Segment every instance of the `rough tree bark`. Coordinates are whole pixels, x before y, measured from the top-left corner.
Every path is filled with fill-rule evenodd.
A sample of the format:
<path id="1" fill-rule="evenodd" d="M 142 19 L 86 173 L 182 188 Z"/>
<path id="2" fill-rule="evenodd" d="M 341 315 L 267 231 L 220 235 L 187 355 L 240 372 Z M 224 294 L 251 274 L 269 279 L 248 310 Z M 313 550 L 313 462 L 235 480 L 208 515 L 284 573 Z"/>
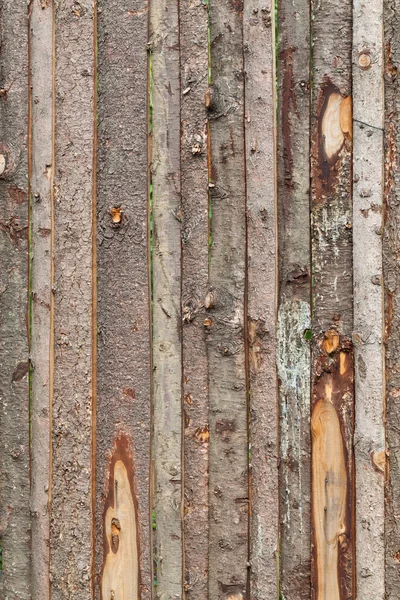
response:
<path id="1" fill-rule="evenodd" d="M 209 598 L 223 600 L 236 596 L 237 600 L 247 597 L 248 525 L 248 468 L 247 415 L 248 411 L 245 351 L 245 269 L 246 251 L 244 123 L 243 18 L 241 2 L 223 1 L 210 3 L 211 69 L 212 84 L 207 94 L 207 102 L 209 109 L 211 144 L 211 160 L 212 244 L 210 250 L 210 288 L 207 301 L 208 315 L 204 324 L 208 332 L 209 389 L 210 413 L 210 521 L 209 544 Z"/>
<path id="2" fill-rule="evenodd" d="M 354 503 L 353 440 L 354 411 L 353 388 L 353 355 L 352 338 L 353 324 L 351 168 L 352 154 L 351 75 L 352 3 L 329 0 L 324 3 L 314 3 L 312 10 L 313 62 L 311 175 L 312 179 L 312 257 L 313 279 L 312 407 L 311 420 L 312 443 L 312 593 L 315 600 L 347 599 L 355 596 L 354 539 Z"/>
<path id="3" fill-rule="evenodd" d="M 279 543 L 278 450 L 277 382 L 275 357 L 276 345 L 276 187 L 275 156 L 275 115 L 274 20 L 272 3 L 261 3 L 257 0 L 246 0 L 244 4 L 244 36 L 243 40 L 245 83 L 245 142 L 247 214 L 247 274 L 248 280 L 247 303 L 247 330 L 250 424 L 249 422 L 251 467 L 250 504 L 250 597 L 259 600 L 276 598 L 278 594 L 278 547 Z"/>
<path id="4" fill-rule="evenodd" d="M 283 600 L 294 598 L 308 600 L 310 596 L 311 557 L 310 553 L 311 493 L 310 456 L 311 452 L 310 419 L 310 347 L 311 327 L 310 302 L 311 286 L 309 197 L 310 175 L 309 161 L 310 77 L 310 10 L 308 1 L 301 0 L 293 4 L 292 0 L 282 0 L 279 4 L 278 37 L 278 204 L 279 226 L 279 290 L 277 364 L 280 389 L 279 397 L 280 435 L 280 590 Z"/>
<path id="5" fill-rule="evenodd" d="M 0 392 L 1 411 L 0 420 L 0 534 L 2 549 L 3 586 L 2 594 L 4 598 L 30 600 L 30 534 L 29 479 L 29 398 L 28 303 L 28 160 L 27 144 L 28 136 L 28 19 L 26 2 L 14 2 L 3 0 L 0 4 L 0 252 L 1 259 L 0 278 L 0 361 L 1 365 Z"/>
<path id="6" fill-rule="evenodd" d="M 130 598 L 151 599 L 149 480 L 150 460 L 150 392 L 151 374 L 148 249 L 149 245 L 147 155 L 147 77 L 148 5 L 146 0 L 118 0 L 112 1 L 98 0 L 98 149 L 97 172 L 97 261 L 98 287 L 97 320 L 98 326 L 97 373 L 96 528 L 96 598 L 103 600 Z"/>
<path id="7" fill-rule="evenodd" d="M 57 1 L 54 6 L 55 28 L 55 153 L 55 165 L 47 166 L 47 176 L 54 179 L 54 281 L 52 287 L 54 298 L 54 389 L 52 423 L 51 558 L 51 591 L 53 600 L 60 600 L 78 596 L 82 600 L 87 600 L 92 597 L 91 575 L 92 545 L 91 541 L 92 521 L 91 480 L 94 466 L 91 458 L 92 416 L 92 222 L 94 119 L 93 111 L 94 89 L 94 15 L 92 2 Z"/>
<path id="8" fill-rule="evenodd" d="M 53 101 L 52 96 L 53 74 L 53 5 L 34 2 L 30 4 L 30 54 L 31 94 L 30 99 L 31 121 L 31 166 L 30 183 L 31 205 L 31 287 L 31 337 L 30 350 L 32 361 L 31 429 L 32 433 L 31 466 L 32 544 L 32 600 L 48 600 L 50 595 L 49 568 L 50 525 L 49 521 L 50 451 L 51 429 L 50 418 L 51 412 L 53 345 L 53 297 L 51 289 L 52 273 L 52 244 L 54 233 L 52 222 L 53 216 L 51 187 L 52 183 L 51 170 L 53 166 Z"/>
<path id="9" fill-rule="evenodd" d="M 399 456 L 400 434 L 398 425 L 400 412 L 400 372 L 398 359 L 400 351 L 400 274 L 398 260 L 400 241 L 400 186 L 398 160 L 398 150 L 400 142 L 399 120 L 400 116 L 398 75 L 400 63 L 400 3 L 396 0 L 390 0 L 384 4 L 385 42 L 384 52 L 385 60 L 384 70 L 385 80 L 385 131 L 384 135 L 385 167 L 384 202 L 383 257 L 385 312 L 385 325 L 384 334 L 385 338 L 386 394 L 386 427 L 388 458 L 386 468 L 385 537 L 385 600 L 394 600 L 400 597 L 400 580 L 399 575 L 400 553 L 400 528 L 398 517 L 400 510 L 400 463 Z"/>
<path id="10" fill-rule="evenodd" d="M 157 529 L 155 535 L 157 577 L 156 598 L 182 598 L 183 589 L 182 488 L 182 372 L 181 333 L 181 221 L 182 217 L 180 190 L 180 116 L 179 3 L 175 0 L 164 0 L 151 3 L 150 22 L 150 42 L 152 53 L 152 154 L 151 158 L 153 233 L 153 382 L 155 486 L 154 505 Z"/>
<path id="11" fill-rule="evenodd" d="M 208 82 L 208 16 L 207 5 L 201 0 L 192 2 L 180 2 L 181 87 L 181 171 L 182 211 L 182 299 L 183 321 L 182 343 L 183 358 L 184 430 L 184 536 L 185 592 L 188 600 L 206 600 L 208 593 L 208 463 L 209 435 L 208 374 L 206 336 L 204 324 L 208 279 L 208 132 L 205 99 Z"/>
<path id="12" fill-rule="evenodd" d="M 383 599 L 385 594 L 384 509 L 385 446 L 385 430 L 383 418 L 384 405 L 382 332 L 383 322 L 382 271 L 382 247 L 383 137 L 383 36 L 382 19 L 383 1 L 367 2 L 358 0 L 354 4 L 353 15 L 353 183 L 354 328 L 355 384 L 355 432 L 354 445 L 356 477 L 357 600 Z"/>

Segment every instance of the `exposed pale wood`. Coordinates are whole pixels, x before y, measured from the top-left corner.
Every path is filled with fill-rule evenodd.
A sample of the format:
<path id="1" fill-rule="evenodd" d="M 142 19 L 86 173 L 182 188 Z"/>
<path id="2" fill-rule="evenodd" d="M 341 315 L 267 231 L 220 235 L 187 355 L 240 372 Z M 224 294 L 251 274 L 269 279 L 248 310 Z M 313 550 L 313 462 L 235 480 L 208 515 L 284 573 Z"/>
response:
<path id="1" fill-rule="evenodd" d="M 55 165 L 48 170 L 54 169 L 54 220 L 55 224 L 54 247 L 54 342 L 55 346 L 52 439 L 52 492 L 50 544 L 51 595 L 53 600 L 60 600 L 78 596 L 82 600 L 91 599 L 92 521 L 91 481 L 93 471 L 91 457 L 92 413 L 92 223 L 94 120 L 93 110 L 94 90 L 94 51 L 93 4 L 57 1 L 54 5 L 55 31 Z"/>
<path id="2" fill-rule="evenodd" d="M 30 350 L 33 366 L 32 377 L 31 426 L 32 437 L 31 462 L 32 546 L 32 600 L 48 600 L 50 595 L 49 566 L 50 529 L 49 516 L 51 409 L 51 383 L 52 323 L 51 261 L 52 257 L 52 226 L 51 171 L 53 167 L 53 101 L 52 96 L 53 74 L 53 7 L 50 3 L 43 6 L 38 2 L 32 2 L 30 14 L 30 72 L 32 125 L 31 130 L 31 233 L 32 237 L 31 282 L 31 339 Z"/>
<path id="3" fill-rule="evenodd" d="M 356 0 L 353 9 L 353 222 L 354 294 L 355 411 L 356 525 L 357 551 L 357 600 L 381 599 L 385 598 L 384 507 L 384 489 L 385 467 L 376 463 L 385 455 L 383 356 L 382 238 L 381 233 L 382 219 L 383 169 L 383 53 L 382 0 L 370 1 Z"/>
<path id="4" fill-rule="evenodd" d="M 247 318 L 249 353 L 251 472 L 250 563 L 250 584 L 251 596 L 260 600 L 277 597 L 278 591 L 279 497 L 278 492 L 278 437 L 277 386 L 275 354 L 276 264 L 275 115 L 274 22 L 274 6 L 272 2 L 260 6 L 258 0 L 249 0 L 244 3 L 244 70 L 246 74 L 245 93 L 246 159 L 247 233 L 248 254 L 247 259 L 248 295 Z"/>
<path id="5" fill-rule="evenodd" d="M 206 336 L 204 324 L 208 277 L 208 160 L 207 113 L 205 98 L 208 82 L 208 16 L 207 5 L 201 0 L 180 3 L 181 87 L 181 129 L 182 251 L 182 290 L 183 324 L 182 338 L 183 352 L 184 435 L 184 539 L 185 591 L 187 600 L 203 600 L 207 599 L 208 577 L 208 461 L 209 435 L 208 374 Z"/>
<path id="6" fill-rule="evenodd" d="M 383 248 L 384 294 L 385 305 L 384 322 L 385 347 L 386 437 L 388 456 L 386 467 L 385 530 L 385 600 L 395 600 L 400 597 L 400 580 L 399 575 L 400 553 L 400 525 L 398 517 L 400 513 L 400 465 L 399 456 L 400 434 L 398 423 L 400 416 L 400 375 L 399 366 L 400 344 L 400 275 L 399 264 L 400 228 L 400 199 L 398 153 L 400 146 L 399 120 L 400 116 L 399 104 L 400 92 L 398 74 L 400 58 L 400 1 L 390 0 L 384 3 L 384 56 L 385 60 L 384 71 L 385 120 L 384 125 L 385 176 L 384 193 Z"/>
<path id="7" fill-rule="evenodd" d="M 16 599 L 27 600 L 31 598 L 30 581 L 30 518 L 29 495 L 29 361 L 28 338 L 29 332 L 28 309 L 28 154 L 27 150 L 28 132 L 28 18 L 26 2 L 2 1 L 0 5 L 0 241 L 0 362 L 1 366 L 0 391 L 0 532 L 2 550 L 3 586 L 2 597 L 12 600 Z"/>
<path id="8" fill-rule="evenodd" d="M 310 311 L 310 296 L 311 288 L 309 196 L 310 176 L 309 154 L 310 84 L 310 6 L 308 0 L 280 0 L 278 7 L 278 157 L 278 223 L 279 297 L 277 343 L 277 363 L 279 382 L 279 404 L 280 476 L 279 483 L 280 511 L 280 593 L 283 600 L 294 598 L 309 600 L 311 567 L 310 538 L 311 510 L 311 475 L 310 470 L 311 446 L 310 421 L 310 339 L 311 316 Z"/>
<path id="9" fill-rule="evenodd" d="M 210 113 L 211 159 L 212 244 L 210 248 L 210 290 L 213 300 L 208 303 L 208 316 L 205 322 L 208 332 L 209 388 L 210 413 L 210 495 L 209 568 L 209 597 L 216 600 L 241 599 L 247 597 L 248 561 L 248 405 L 248 394 L 245 349 L 246 221 L 245 217 L 246 199 L 245 187 L 243 23 L 242 2 L 221 1 L 210 3 L 211 76 L 212 84 L 207 99 Z"/>
<path id="10" fill-rule="evenodd" d="M 139 553 L 135 491 L 133 487 L 135 477 L 131 451 L 128 440 L 119 437 L 115 446 L 109 472 L 109 487 L 104 509 L 104 547 L 105 559 L 101 577 L 101 600 L 134 600 L 139 598 Z"/>
<path id="11" fill-rule="evenodd" d="M 147 77 L 148 6 L 146 0 L 98 0 L 98 147 L 97 170 L 97 268 L 98 294 L 97 311 L 98 333 L 97 352 L 96 497 L 96 553 L 95 598 L 101 594 L 100 575 L 107 559 L 107 550 L 104 546 L 104 518 L 110 528 L 110 519 L 105 517 L 108 502 L 103 490 L 112 490 L 112 469 L 108 470 L 108 461 L 119 438 L 124 438 L 128 442 L 121 447 L 119 458 L 127 469 L 129 482 L 137 497 L 137 515 L 129 514 L 129 524 L 136 523 L 138 541 L 139 597 L 143 600 L 150 600 L 151 588 L 149 482 L 150 460 L 150 394 L 151 372 L 148 250 L 149 246 L 148 209 L 147 107 L 148 97 Z M 120 570 L 119 588 L 130 594 L 133 585 L 129 544 L 122 546 L 117 558 Z M 126 527 L 121 521 L 121 542 Z M 120 600 L 115 590 L 115 600 Z"/>
<path id="12" fill-rule="evenodd" d="M 332 403 L 339 420 L 346 472 L 346 496 L 343 511 L 343 529 L 339 534 L 333 526 L 339 547 L 338 555 L 329 555 L 333 538 L 320 536 L 318 518 L 321 508 L 313 477 L 312 513 L 312 592 L 317 600 L 343 600 L 355 596 L 355 548 L 353 438 L 354 419 L 352 334 L 353 330 L 352 235 L 351 169 L 352 163 L 351 97 L 351 81 L 352 3 L 348 0 L 339 3 L 335 0 L 312 6 L 313 67 L 311 163 L 312 203 L 313 330 L 312 351 L 312 419 L 318 415 L 318 401 L 326 399 L 325 385 L 332 380 Z M 339 447 L 338 428 L 330 426 L 326 431 L 323 447 Z M 337 502 L 337 494 L 345 494 L 335 483 L 329 487 L 329 476 L 326 491 L 327 509 Z M 316 464 L 320 448 L 314 435 L 312 442 L 312 463 Z M 332 416 L 329 423 L 335 422 Z"/>
<path id="13" fill-rule="evenodd" d="M 157 576 L 156 598 L 181 598 L 183 593 L 182 486 L 182 373 L 181 330 L 182 325 L 181 306 L 181 226 L 180 167 L 180 114 L 179 3 L 175 0 L 164 0 L 151 4 L 150 21 L 150 39 L 152 54 L 152 145 L 151 168 L 152 179 L 153 245 L 152 263 L 153 271 L 153 376 L 155 488 L 154 505 L 157 529 L 155 533 Z"/>

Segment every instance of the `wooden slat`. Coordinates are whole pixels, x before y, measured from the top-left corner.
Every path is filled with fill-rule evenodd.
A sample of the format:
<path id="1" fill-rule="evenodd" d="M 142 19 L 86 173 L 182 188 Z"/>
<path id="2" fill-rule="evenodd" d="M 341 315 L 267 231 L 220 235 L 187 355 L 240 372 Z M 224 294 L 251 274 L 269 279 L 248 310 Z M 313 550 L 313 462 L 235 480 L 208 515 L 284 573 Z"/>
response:
<path id="1" fill-rule="evenodd" d="M 151 595 L 149 480 L 150 456 L 150 342 L 148 249 L 147 112 L 147 71 L 148 9 L 146 0 L 139 0 L 133 3 L 127 0 L 104 1 L 98 1 L 98 105 L 97 218 L 97 253 L 98 293 L 97 314 L 98 330 L 97 375 L 96 479 L 97 484 L 96 523 L 96 599 L 139 598 L 148 600 Z"/>
<path id="2" fill-rule="evenodd" d="M 208 585 L 208 457 L 209 437 L 208 374 L 206 336 L 204 324 L 208 279 L 208 174 L 207 156 L 208 152 L 207 112 L 205 101 L 208 82 L 208 16 L 207 5 L 201 0 L 180 3 L 181 87 L 181 141 L 182 163 L 181 167 L 182 215 L 182 290 L 183 324 L 182 340 L 183 348 L 184 440 L 184 537 L 185 591 L 187 600 L 206 600 Z"/>
<path id="3" fill-rule="evenodd" d="M 311 157 L 312 195 L 313 326 L 312 405 L 311 425 L 312 439 L 312 586 L 316 600 L 343 599 L 355 596 L 354 575 L 354 481 L 352 445 L 354 420 L 352 331 L 353 325 L 351 163 L 352 159 L 351 72 L 351 42 L 352 2 L 329 1 L 313 6 L 312 27 L 314 76 L 313 80 L 312 137 Z"/>
<path id="4" fill-rule="evenodd" d="M 2 373 L 0 380 L 0 539 L 2 551 L 3 585 L 3 598 L 30 599 L 30 519 L 29 496 L 29 414 L 28 287 L 28 155 L 27 149 L 28 133 L 28 19 L 26 2 L 2 2 L 0 6 L 0 227 L 0 358 Z"/>
<path id="5" fill-rule="evenodd" d="M 181 281 L 181 235 L 180 156 L 180 76 L 178 1 L 174 0 L 164 0 L 151 3 L 150 22 L 150 40 L 152 55 L 152 153 L 151 158 L 153 237 L 152 259 L 153 279 L 153 384 L 155 484 L 154 507 L 156 518 L 155 545 L 157 572 L 156 598 L 181 598 L 183 592 L 182 499 L 182 426 Z"/>
<path id="6" fill-rule="evenodd" d="M 388 458 L 386 468 L 385 539 L 385 599 L 394 600 L 400 597 L 399 565 L 400 561 L 400 525 L 398 517 L 400 510 L 400 465 L 399 456 L 400 434 L 398 425 L 400 414 L 400 375 L 399 366 L 400 338 L 400 275 L 398 257 L 400 242 L 400 194 L 398 168 L 398 150 L 400 146 L 399 121 L 400 117 L 398 72 L 400 59 L 400 3 L 396 0 L 384 4 L 384 91 L 385 101 L 384 141 L 385 163 L 383 247 L 384 295 L 384 317 L 385 353 L 386 429 Z"/>
<path id="7" fill-rule="evenodd" d="M 32 116 L 31 135 L 31 178 L 30 182 L 31 200 L 31 247 L 32 251 L 31 268 L 31 345 L 30 350 L 33 364 L 32 377 L 31 422 L 32 439 L 31 488 L 32 520 L 32 599 L 37 600 L 47 600 L 50 594 L 49 571 L 49 543 L 50 433 L 51 365 L 50 354 L 52 350 L 52 293 L 51 289 L 52 225 L 51 171 L 53 164 L 53 103 L 52 96 L 53 74 L 53 4 L 32 2 L 30 16 L 30 57 L 31 89 L 30 108 Z"/>
<path id="8" fill-rule="evenodd" d="M 51 571 L 51 591 L 53 600 L 65 599 L 78 596 L 83 600 L 91 598 L 92 518 L 91 485 L 92 470 L 91 449 L 92 425 L 92 222 L 94 119 L 94 16 L 92 3 L 58 2 L 54 4 L 55 50 L 54 106 L 55 112 L 55 166 L 48 169 L 48 176 L 53 177 L 54 225 L 54 389 L 52 423 L 52 486 L 50 567 Z"/>
<path id="9" fill-rule="evenodd" d="M 355 407 L 355 432 L 354 445 L 356 477 L 357 600 L 377 599 L 385 598 L 384 507 L 385 449 L 383 366 L 382 327 L 383 306 L 382 289 L 382 237 L 383 145 L 383 57 L 382 0 L 367 3 L 362 0 L 354 2 L 353 15 L 353 205 L 354 305 Z"/>
<path id="10" fill-rule="evenodd" d="M 244 127 L 243 19 L 242 2 L 221 1 L 210 3 L 211 85 L 207 98 L 209 109 L 211 144 L 211 194 L 212 212 L 209 278 L 211 299 L 206 323 L 208 337 L 210 424 L 210 479 L 209 582 L 209 597 L 214 599 L 243 598 L 247 597 L 248 555 L 248 488 L 247 383 L 245 353 L 245 271 L 246 249 Z"/>
<path id="11" fill-rule="evenodd" d="M 242 175 L 238 167 L 238 175 L 246 179 L 248 257 L 247 255 L 248 291 L 247 324 L 249 351 L 249 379 L 251 482 L 250 494 L 251 502 L 250 533 L 250 598 L 265 599 L 278 598 L 278 549 L 279 545 L 278 445 L 277 384 L 275 354 L 276 348 L 275 310 L 276 306 L 276 213 L 275 130 L 274 5 L 266 3 L 261 7 L 256 0 L 245 0 L 244 5 L 244 70 L 245 74 L 246 174 Z M 236 256 L 234 260 L 240 264 L 240 259 Z"/>
<path id="12" fill-rule="evenodd" d="M 280 591 L 283 599 L 295 598 L 308 600 L 310 596 L 311 557 L 310 553 L 311 489 L 310 457 L 311 451 L 310 420 L 310 344 L 311 332 L 310 299 L 311 286 L 309 196 L 310 72 L 310 10 L 308 1 L 281 0 L 278 6 L 278 176 L 279 252 L 279 292 L 277 362 L 280 390 L 279 394 L 280 438 Z"/>

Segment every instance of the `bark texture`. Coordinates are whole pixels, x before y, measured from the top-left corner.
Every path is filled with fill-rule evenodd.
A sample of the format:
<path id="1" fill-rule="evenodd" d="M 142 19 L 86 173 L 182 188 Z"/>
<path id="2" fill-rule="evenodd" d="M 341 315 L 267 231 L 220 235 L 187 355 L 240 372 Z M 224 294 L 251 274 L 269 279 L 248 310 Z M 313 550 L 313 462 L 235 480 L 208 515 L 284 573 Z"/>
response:
<path id="1" fill-rule="evenodd" d="M 0 532 L 2 551 L 3 597 L 8 600 L 30 600 L 30 534 L 29 481 L 29 407 L 28 292 L 28 156 L 27 148 L 28 132 L 28 19 L 26 3 L 3 0 L 0 4 L 0 254 L 1 258 L 0 279 L 0 361 L 1 365 L 0 394 L 1 409 L 0 420 Z"/>
<path id="2" fill-rule="evenodd" d="M 313 4 L 312 25 L 314 77 L 313 86 L 311 166 L 312 170 L 312 239 L 313 295 L 312 396 L 311 428 L 312 434 L 312 596 L 318 600 L 355 598 L 354 541 L 354 482 L 352 445 L 354 420 L 352 331 L 353 327 L 352 242 L 351 168 L 352 164 L 351 66 L 352 18 L 352 3 L 347 1 L 339 6 L 335 0 L 329 0 L 325 4 Z"/>
<path id="3" fill-rule="evenodd" d="M 175 0 L 164 0 L 151 5 L 150 22 L 150 40 L 152 52 L 152 93 L 153 115 L 151 172 L 152 176 L 153 252 L 152 256 L 153 276 L 153 383 L 155 486 L 154 506 L 156 518 L 155 548 L 157 565 L 156 598 L 182 598 L 183 591 L 182 484 L 182 407 L 181 298 L 181 222 L 182 218 L 180 190 L 180 108 L 179 3 Z"/>
<path id="4" fill-rule="evenodd" d="M 353 8 L 353 183 L 354 328 L 355 378 L 355 458 L 356 480 L 357 600 L 383 599 L 385 595 L 384 507 L 385 451 L 383 360 L 382 233 L 383 153 L 383 36 L 382 19 L 383 1 L 368 2 L 357 0 Z"/>
<path id="5" fill-rule="evenodd" d="M 53 213 L 51 188 L 52 184 L 51 171 L 53 167 L 53 103 L 52 94 L 53 72 L 53 4 L 42 6 L 37 2 L 32 2 L 30 14 L 30 53 L 31 93 L 30 104 L 31 116 L 31 178 L 30 182 L 31 200 L 31 247 L 32 251 L 31 266 L 31 339 L 30 350 L 32 362 L 31 430 L 32 434 L 31 465 L 32 546 L 35 550 L 32 554 L 32 600 L 48 600 L 50 593 L 49 570 L 50 525 L 49 520 L 50 456 L 52 372 L 53 332 L 53 301 L 51 288 L 52 274 L 52 242 L 54 234 L 52 223 Z"/>
<path id="6" fill-rule="evenodd" d="M 47 175 L 51 177 L 54 167 L 54 282 L 52 288 L 54 296 L 54 387 L 52 429 L 52 495 L 51 518 L 51 588 L 53 600 L 60 600 L 79 596 L 80 600 L 88 600 L 92 595 L 91 575 L 92 545 L 91 541 L 92 519 L 91 488 L 92 467 L 91 452 L 92 424 L 92 220 L 94 120 L 93 115 L 94 73 L 94 54 L 93 3 L 88 2 L 58 1 L 54 5 L 55 27 L 55 166 L 48 166 Z"/>
<path id="7" fill-rule="evenodd" d="M 208 371 L 205 324 L 208 286 L 208 130 L 205 100 L 208 82 L 208 18 L 207 5 L 201 0 L 192 2 L 180 2 L 181 89 L 181 180 L 182 202 L 182 294 L 183 328 L 182 336 L 183 352 L 184 436 L 184 536 L 185 592 L 187 600 L 206 600 L 208 592 L 208 491 L 209 436 Z"/>
<path id="8" fill-rule="evenodd" d="M 109 600 L 113 590 L 115 599 L 136 597 L 136 585 L 141 600 L 148 600 L 151 595 L 149 480 L 150 460 L 150 327 L 149 310 L 147 136 L 147 70 L 148 8 L 146 0 L 120 0 L 112 2 L 100 0 L 98 4 L 98 148 L 97 171 L 97 271 L 98 291 L 97 314 L 98 331 L 97 366 L 97 422 L 96 479 L 97 483 L 96 560 L 96 599 Z M 114 556 L 113 534 L 122 540 Z M 117 486 L 124 486 L 123 503 L 118 500 Z M 120 522 L 116 532 L 112 523 L 113 518 Z M 137 570 L 136 584 L 133 574 Z"/>
<path id="9" fill-rule="evenodd" d="M 210 294 L 212 298 L 205 323 L 208 333 L 210 424 L 210 475 L 209 598 L 225 600 L 235 597 L 239 600 L 247 596 L 248 526 L 248 445 L 247 441 L 248 413 L 245 349 L 245 288 L 246 248 L 244 132 L 243 9 L 242 2 L 223 1 L 210 3 L 211 69 L 212 84 L 207 95 L 210 123 L 211 147 L 211 160 L 212 244 L 210 250 Z"/>
<path id="10" fill-rule="evenodd" d="M 310 11 L 308 2 L 301 0 L 294 2 L 281 0 L 278 7 L 280 17 L 278 23 L 278 137 L 279 297 L 278 320 L 277 363 L 279 382 L 279 403 L 280 473 L 279 486 L 280 508 L 280 590 L 283 600 L 294 598 L 308 600 L 310 595 L 311 557 L 310 553 L 311 489 L 310 457 L 311 453 L 310 418 L 310 353 L 311 321 L 310 310 L 311 276 L 309 199 L 310 173 L 309 155 L 310 83 Z"/>
<path id="11" fill-rule="evenodd" d="M 247 322 L 250 419 L 249 428 L 250 436 L 251 476 L 250 497 L 251 501 L 250 534 L 250 597 L 259 600 L 276 598 L 278 594 L 278 537 L 279 517 L 278 478 L 278 441 L 277 384 L 275 354 L 276 346 L 275 310 L 276 306 L 276 216 L 275 127 L 274 10 L 273 3 L 262 3 L 257 0 L 249 0 L 244 3 L 244 36 L 245 108 L 245 143 L 247 214 L 247 275 L 248 281 L 246 318 Z"/>
<path id="12" fill-rule="evenodd" d="M 388 459 L 386 468 L 385 537 L 385 600 L 394 600 L 400 596 L 400 579 L 399 575 L 400 553 L 400 528 L 398 518 L 400 507 L 400 463 L 399 454 L 400 434 L 398 426 L 400 411 L 400 372 L 398 359 L 400 350 L 400 274 L 398 262 L 398 256 L 400 241 L 400 186 L 398 156 L 398 149 L 400 142 L 399 119 L 399 92 L 398 73 L 400 62 L 400 3 L 396 0 L 384 4 L 385 40 L 384 52 L 385 58 L 384 72 L 385 78 L 385 131 L 384 135 L 385 167 L 383 247 L 384 292 L 385 304 L 385 324 L 386 408 L 386 428 Z"/>

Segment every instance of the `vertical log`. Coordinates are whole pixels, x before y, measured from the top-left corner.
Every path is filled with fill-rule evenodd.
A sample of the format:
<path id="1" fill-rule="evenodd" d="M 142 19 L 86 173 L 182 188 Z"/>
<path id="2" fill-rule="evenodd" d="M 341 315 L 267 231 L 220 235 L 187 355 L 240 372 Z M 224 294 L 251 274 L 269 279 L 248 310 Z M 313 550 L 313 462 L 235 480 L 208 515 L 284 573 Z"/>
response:
<path id="1" fill-rule="evenodd" d="M 31 486 L 32 522 L 32 595 L 33 600 L 48 600 L 50 595 L 49 572 L 49 515 L 50 431 L 51 368 L 52 362 L 49 354 L 53 352 L 52 327 L 53 323 L 51 281 L 52 242 L 54 232 L 52 226 L 51 170 L 53 166 L 53 103 L 52 96 L 53 74 L 53 5 L 32 2 L 30 16 L 30 59 L 31 89 L 30 108 L 32 116 L 31 135 L 31 179 L 30 183 L 31 199 L 31 270 L 31 334 L 32 380 L 31 419 L 32 443 Z"/>
<path id="2" fill-rule="evenodd" d="M 311 557 L 310 553 L 311 491 L 310 457 L 311 451 L 310 420 L 310 300 L 311 286 L 310 259 L 309 186 L 310 169 L 309 163 L 310 71 L 310 16 L 309 3 L 282 0 L 279 4 L 278 35 L 278 202 L 279 228 L 279 292 L 277 362 L 279 380 L 280 454 L 280 591 L 283 599 L 296 598 L 307 600 L 310 594 Z"/>
<path id="3" fill-rule="evenodd" d="M 248 290 L 247 323 L 249 354 L 248 360 L 250 391 L 249 397 L 250 407 L 251 474 L 250 561 L 250 588 L 251 598 L 263 599 L 276 598 L 278 594 L 278 529 L 279 521 L 278 488 L 278 450 L 277 385 L 275 355 L 276 347 L 276 190 L 275 157 L 275 129 L 274 6 L 272 2 L 263 4 L 256 0 L 244 0 L 244 63 L 245 79 L 246 171 L 245 175 L 247 200 Z"/>
<path id="4" fill-rule="evenodd" d="M 51 564 L 52 600 L 65 599 L 78 596 L 83 600 L 91 599 L 92 519 L 91 486 L 92 469 L 91 450 L 92 428 L 92 260 L 92 222 L 94 119 L 94 15 L 92 2 L 57 1 L 54 6 L 55 28 L 55 89 L 54 98 L 55 120 L 54 215 L 54 281 L 52 289 L 54 296 L 54 380 L 52 448 Z M 48 175 L 52 177 L 52 166 L 48 166 Z"/>
<path id="5" fill-rule="evenodd" d="M 148 1 L 98 0 L 98 124 L 97 199 L 98 346 L 97 356 L 96 545 L 96 599 L 139 598 L 149 600 L 151 593 L 149 483 L 150 455 L 150 344 L 149 301 L 147 167 L 147 75 Z"/>
<path id="6" fill-rule="evenodd" d="M 398 519 L 400 508 L 400 465 L 399 456 L 400 432 L 398 426 L 400 411 L 400 377 L 399 364 L 400 342 L 400 273 L 398 259 L 400 240 L 400 198 L 398 152 L 400 141 L 399 119 L 400 115 L 398 74 L 400 65 L 400 3 L 396 0 L 391 0 L 384 3 L 385 45 L 384 51 L 385 61 L 384 71 L 385 79 L 385 108 L 384 137 L 385 165 L 383 251 L 385 327 L 386 427 L 388 458 L 386 478 L 385 527 L 385 599 L 394 600 L 400 597 L 399 565 L 400 561 L 400 525 Z"/>
<path id="7" fill-rule="evenodd" d="M 383 304 L 382 291 L 382 250 L 383 134 L 383 39 L 382 19 L 383 2 L 379 0 L 366 3 L 362 0 L 356 0 L 353 9 L 353 179 L 353 220 L 354 304 L 355 408 L 355 432 L 354 445 L 356 477 L 357 600 L 383 599 L 385 594 L 384 505 L 385 447 L 383 369 L 382 327 Z"/>
<path id="8" fill-rule="evenodd" d="M 28 19 L 26 2 L 11 2 L 3 1 L 0 6 L 0 231 L 0 360 L 2 372 L 0 383 L 1 416 L 0 420 L 0 530 L 2 553 L 3 583 L 3 595 L 10 599 L 19 598 L 23 600 L 30 598 L 30 519 L 29 496 L 29 405 L 28 296 L 28 154 L 27 150 L 28 130 Z"/>
<path id="9" fill-rule="evenodd" d="M 353 324 L 351 167 L 352 163 L 351 67 L 351 50 L 352 2 L 339 3 L 329 0 L 323 4 L 314 4 L 312 18 L 314 78 L 313 85 L 311 168 L 312 182 L 312 255 L 313 277 L 312 412 L 311 420 L 312 442 L 312 583 L 314 597 L 319 600 L 343 599 L 355 596 L 354 539 L 354 517 L 353 427 L 354 423 L 352 330 Z"/>
<path id="10" fill-rule="evenodd" d="M 208 463 L 209 433 L 208 377 L 206 335 L 204 326 L 208 279 L 208 156 L 207 113 L 205 102 L 208 80 L 208 16 L 207 5 L 201 0 L 180 3 L 181 83 L 181 135 L 182 157 L 181 173 L 182 207 L 182 288 L 183 322 L 182 342 L 183 347 L 184 441 L 184 536 L 185 592 L 188 600 L 203 600 L 207 598 L 208 578 Z"/>
<path id="11" fill-rule="evenodd" d="M 210 3 L 211 69 L 211 85 L 207 99 L 209 109 L 211 144 L 211 165 L 212 239 L 209 274 L 211 301 L 205 325 L 208 331 L 209 390 L 210 412 L 210 495 L 209 570 L 209 597 L 214 599 L 243 598 L 247 596 L 248 529 L 248 490 L 247 383 L 245 353 L 245 270 L 246 252 L 244 120 L 243 23 L 242 2 L 223 1 Z"/>
<path id="12" fill-rule="evenodd" d="M 152 182 L 153 246 L 152 262 L 153 270 L 153 381 L 155 488 L 154 506 L 157 526 L 155 541 L 157 568 L 156 598 L 181 598 L 183 592 L 182 501 L 182 425 L 181 280 L 181 227 L 180 134 L 180 71 L 179 48 L 179 3 L 175 0 L 165 0 L 151 3 L 150 22 L 150 40 L 152 52 L 152 149 L 151 166 Z"/>

